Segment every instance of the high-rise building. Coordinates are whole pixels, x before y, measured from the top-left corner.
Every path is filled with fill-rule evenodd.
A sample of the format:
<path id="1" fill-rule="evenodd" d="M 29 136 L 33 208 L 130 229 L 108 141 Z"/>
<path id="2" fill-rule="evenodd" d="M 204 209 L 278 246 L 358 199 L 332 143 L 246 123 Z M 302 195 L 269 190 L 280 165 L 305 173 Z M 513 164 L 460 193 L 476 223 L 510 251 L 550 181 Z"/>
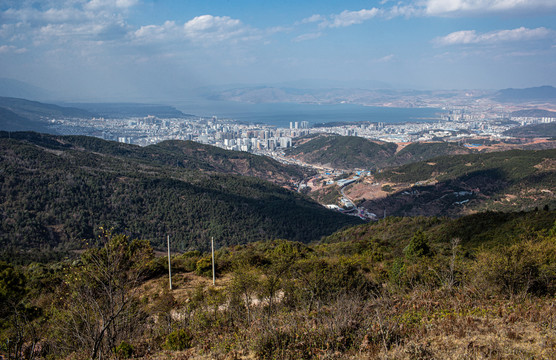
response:
<path id="1" fill-rule="evenodd" d="M 292 139 L 288 137 L 281 137 L 280 140 L 280 147 L 283 148 L 287 148 L 291 147 Z"/>

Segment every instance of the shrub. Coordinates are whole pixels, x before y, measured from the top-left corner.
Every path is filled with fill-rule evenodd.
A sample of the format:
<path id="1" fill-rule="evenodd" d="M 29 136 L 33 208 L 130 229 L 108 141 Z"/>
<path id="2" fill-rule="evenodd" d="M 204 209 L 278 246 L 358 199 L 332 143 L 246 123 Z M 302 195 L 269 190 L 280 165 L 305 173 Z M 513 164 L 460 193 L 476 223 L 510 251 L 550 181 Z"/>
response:
<path id="1" fill-rule="evenodd" d="M 482 252 L 478 254 L 474 271 L 478 281 L 485 281 L 490 288 L 499 290 L 508 295 L 528 294 L 543 295 L 553 295 L 556 291 L 556 240 L 549 238 L 541 241 L 525 241 L 510 246 Z"/>
<path id="2" fill-rule="evenodd" d="M 133 354 L 134 350 L 133 346 L 128 343 L 124 341 L 122 341 L 120 345 L 115 348 L 114 351 L 115 354 L 118 359 L 126 359 L 130 358 Z"/>
<path id="3" fill-rule="evenodd" d="M 211 256 L 206 256 L 197 261 L 196 266 L 196 272 L 197 274 L 202 276 L 211 277 L 212 275 L 212 260 Z"/>
<path id="4" fill-rule="evenodd" d="M 174 350 L 178 351 L 180 350 L 184 350 L 191 347 L 193 338 L 192 334 L 188 330 L 184 329 L 179 329 L 169 334 L 166 339 L 165 344 L 165 348 L 169 350 Z"/>
<path id="5" fill-rule="evenodd" d="M 409 259 L 413 259 L 417 258 L 431 255 L 431 250 L 429 246 L 427 237 L 423 231 L 419 229 L 414 235 L 410 241 L 408 245 L 404 250 L 405 256 Z"/>

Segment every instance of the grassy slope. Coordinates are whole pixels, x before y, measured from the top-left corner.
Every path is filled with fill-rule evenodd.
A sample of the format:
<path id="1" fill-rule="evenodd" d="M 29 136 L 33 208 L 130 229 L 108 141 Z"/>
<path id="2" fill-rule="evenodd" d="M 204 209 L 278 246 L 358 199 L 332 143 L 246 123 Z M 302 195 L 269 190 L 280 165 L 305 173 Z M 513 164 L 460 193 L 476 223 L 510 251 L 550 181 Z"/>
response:
<path id="1" fill-rule="evenodd" d="M 403 219 L 391 218 L 378 223 L 362 225 L 338 232 L 320 244 L 308 245 L 280 241 L 255 243 L 219 249 L 216 253 L 217 274 L 216 287 L 205 273 L 210 255 L 195 252 L 173 256 L 174 290 L 168 291 L 164 258 L 154 259 L 147 267 L 153 277 L 141 285 L 136 293 L 138 300 L 130 316 L 137 332 L 123 339 L 134 347 L 134 357 L 143 359 L 225 358 L 231 355 L 240 359 L 264 358 L 299 359 L 329 358 L 334 359 L 478 359 L 501 358 L 552 359 L 556 353 L 556 315 L 553 310 L 553 298 L 556 286 L 555 210 L 538 212 L 506 214 L 493 213 L 464 217 L 458 220 L 426 218 Z M 36 303 L 48 314 L 63 311 L 64 287 L 47 285 L 79 269 L 79 262 L 72 265 L 29 266 L 27 270 Z M 428 254 L 417 258 L 406 255 L 405 248 L 421 229 L 431 249 Z M 509 291 L 500 280 L 522 277 L 520 284 L 541 280 L 550 285 L 539 293 L 533 288 Z M 183 348 L 168 348 L 170 333 L 179 329 L 185 332 Z M 56 317 L 46 318 L 40 324 L 46 329 L 57 329 Z M 53 330 L 38 333 L 55 344 L 60 341 Z M 72 347 L 66 351 L 84 357 L 87 348 Z M 453 250 L 447 243 L 455 236 L 461 237 L 462 243 Z M 272 306 L 268 305 L 269 285 L 275 295 Z M 446 278 L 451 273 L 456 281 L 448 284 Z M 246 295 L 252 299 L 246 307 Z M 452 249 L 456 254 L 452 266 Z"/>
<path id="2" fill-rule="evenodd" d="M 527 237 L 529 233 L 554 227 L 556 219 L 556 211 L 540 211 L 525 213 L 509 213 L 489 212 L 465 216 L 455 219 L 431 217 L 409 217 L 405 218 L 393 217 L 379 221 L 352 227 L 339 231 L 323 239 L 322 244 L 336 244 L 341 247 L 350 247 L 362 242 L 367 242 L 371 239 L 375 239 L 385 246 L 393 256 L 403 256 L 402 250 L 407 245 L 409 240 L 417 231 L 422 230 L 430 240 L 434 244 L 440 248 L 447 246 L 453 238 L 459 238 L 463 246 L 470 252 L 482 247 L 492 247 L 508 245 Z"/>

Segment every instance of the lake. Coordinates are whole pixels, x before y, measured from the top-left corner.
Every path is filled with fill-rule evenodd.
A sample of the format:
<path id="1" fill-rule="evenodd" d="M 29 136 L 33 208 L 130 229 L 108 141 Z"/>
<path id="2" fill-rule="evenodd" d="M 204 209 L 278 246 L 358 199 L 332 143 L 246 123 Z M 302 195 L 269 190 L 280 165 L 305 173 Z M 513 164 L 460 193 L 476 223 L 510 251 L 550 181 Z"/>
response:
<path id="1" fill-rule="evenodd" d="M 430 122 L 438 120 L 443 110 L 434 108 L 404 108 L 376 107 L 348 104 L 304 104 L 282 103 L 251 104 L 232 102 L 205 102 L 190 103 L 184 102 L 175 107 L 186 113 L 202 116 L 217 116 L 221 118 L 228 118 L 243 122 L 268 124 L 288 128 L 290 122 L 296 122 L 307 121 L 312 125 L 316 123 L 369 121 L 374 122 L 394 123 L 411 122 Z"/>

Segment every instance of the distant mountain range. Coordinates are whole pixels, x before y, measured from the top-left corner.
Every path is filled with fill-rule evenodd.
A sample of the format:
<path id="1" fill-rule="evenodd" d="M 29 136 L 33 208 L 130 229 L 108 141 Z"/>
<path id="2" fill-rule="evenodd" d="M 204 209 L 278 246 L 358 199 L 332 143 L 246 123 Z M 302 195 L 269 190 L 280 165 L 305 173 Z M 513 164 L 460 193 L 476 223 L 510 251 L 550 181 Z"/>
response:
<path id="1" fill-rule="evenodd" d="M 511 117 L 549 117 L 556 118 L 556 112 L 542 109 L 528 109 L 524 110 L 521 110 L 515 111 L 511 113 L 510 114 Z"/>
<path id="2" fill-rule="evenodd" d="M 274 86 L 259 86 L 255 87 L 241 87 L 224 89 L 220 88 L 211 89 L 205 89 L 203 95 L 212 100 L 219 100 L 252 103 L 296 103 L 329 104 L 347 103 L 377 106 L 417 107 L 437 106 L 444 102 L 454 101 L 461 105 L 473 99 L 489 99 L 496 102 L 509 103 L 518 103 L 535 102 L 556 104 L 556 88 L 549 86 L 545 86 L 520 89 L 505 89 L 497 91 L 438 90 L 431 91 L 411 90 L 348 88 L 343 87 L 333 88 L 297 88 Z"/>
<path id="3" fill-rule="evenodd" d="M 6 78 L 0 78 L 0 96 L 5 97 L 9 97 L 22 98 L 34 100 L 44 100 L 57 98 L 53 93 L 46 90 L 30 84 L 18 80 Z"/>
<path id="4" fill-rule="evenodd" d="M 160 118 L 177 118 L 190 117 L 194 115 L 184 113 L 171 106 L 155 104 L 131 103 L 70 103 L 65 105 L 85 110 L 99 116 L 111 118 L 141 117 L 145 117 L 150 115 Z"/>
<path id="5" fill-rule="evenodd" d="M 512 102 L 549 102 L 553 103 L 556 102 L 556 88 L 549 86 L 539 86 L 541 87 L 536 87 L 521 89 L 515 89 L 511 88 L 498 91 L 493 97 L 494 100 L 505 103 Z"/>
<path id="6" fill-rule="evenodd" d="M 54 118 L 76 117 L 81 118 L 92 118 L 93 114 L 85 110 L 49 104 L 23 99 L 7 97 L 0 97 L 0 130 L 11 131 L 33 131 L 50 133 L 54 132 L 48 126 L 48 120 Z"/>
<path id="7" fill-rule="evenodd" d="M 21 116 L 31 120 L 40 121 L 48 118 L 63 117 L 90 118 L 96 115 L 95 114 L 83 109 L 72 107 L 68 107 L 17 98 L 5 97 L 0 97 L 0 107 L 7 109 Z"/>
<path id="8" fill-rule="evenodd" d="M 44 122 L 31 120 L 25 117 L 21 116 L 14 112 L 6 108 L 0 107 L 0 129 L 6 131 L 30 131 L 28 130 L 39 131 L 48 133 L 52 132 L 48 128 Z"/>
<path id="9" fill-rule="evenodd" d="M 151 104 L 117 103 L 94 103 L 64 104 L 69 106 L 62 106 L 24 99 L 9 97 L 0 97 L 0 130 L 11 131 L 33 131 L 49 133 L 53 132 L 48 126 L 48 119 L 71 118 L 85 118 L 89 119 L 93 117 L 121 118 L 132 117 L 145 117 L 151 115 L 160 118 L 180 118 L 193 116 L 194 115 L 185 114 L 171 106 Z"/>

